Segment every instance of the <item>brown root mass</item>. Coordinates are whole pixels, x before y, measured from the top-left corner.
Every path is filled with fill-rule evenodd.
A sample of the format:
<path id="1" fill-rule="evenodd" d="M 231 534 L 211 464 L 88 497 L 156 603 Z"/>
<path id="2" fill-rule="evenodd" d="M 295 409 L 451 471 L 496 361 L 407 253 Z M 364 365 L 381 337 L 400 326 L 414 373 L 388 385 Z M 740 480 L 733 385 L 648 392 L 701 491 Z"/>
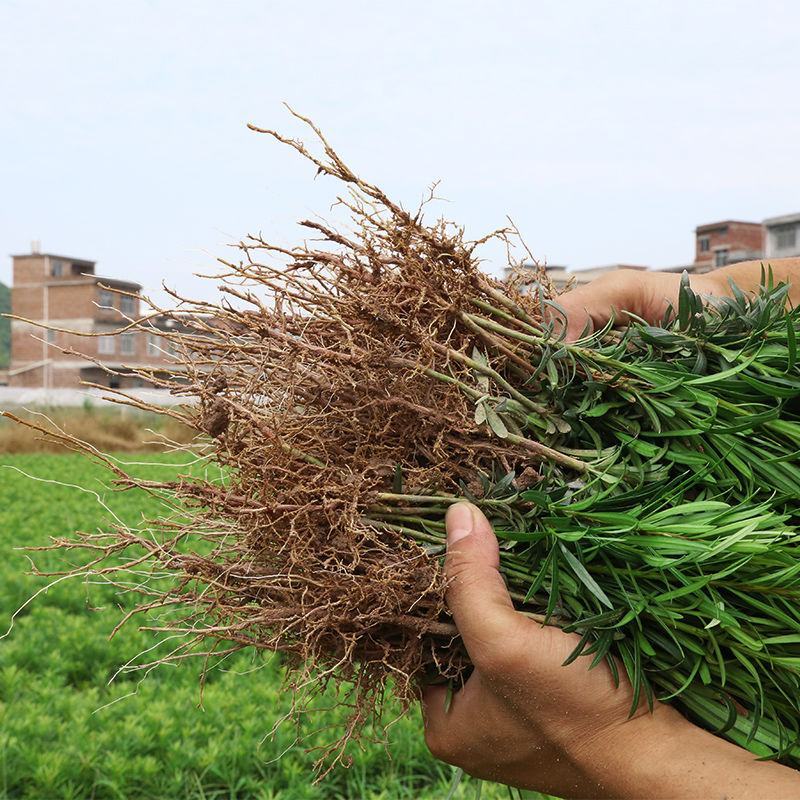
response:
<path id="1" fill-rule="evenodd" d="M 180 299 L 176 310 L 166 312 L 181 323 L 168 337 L 177 354 L 171 375 L 140 373 L 177 394 L 200 399 L 170 412 L 206 437 L 206 458 L 222 468 L 219 480 L 196 471 L 175 482 L 151 483 L 134 480 L 109 461 L 122 486 L 141 486 L 162 496 L 176 511 L 142 532 L 120 529 L 57 544 L 92 548 L 97 556 L 93 568 L 112 579 L 133 568 L 173 578 L 138 582 L 146 595 L 139 609 L 179 609 L 163 620 L 163 628 L 185 636 L 165 660 L 183 659 L 189 652 L 221 653 L 247 647 L 285 651 L 300 670 L 296 685 L 335 678 L 351 684 L 352 722 L 343 739 L 355 734 L 378 705 L 389 677 L 405 702 L 416 696 L 418 678 L 430 672 L 457 679 L 467 664 L 444 604 L 445 582 L 436 544 L 419 543 L 379 519 L 389 492 L 395 509 L 407 494 L 463 496 L 465 489 L 479 492 L 479 475 L 515 471 L 528 487 L 538 481 L 539 445 L 518 436 L 497 437 L 487 422 L 476 423 L 475 411 L 489 379 L 494 386 L 531 377 L 530 358 L 470 319 L 482 306 L 514 305 L 511 325 L 522 316 L 529 330 L 539 325 L 539 298 L 496 283 L 478 269 L 477 241 L 466 241 L 462 230 L 444 221 L 426 225 L 422 211 L 408 212 L 349 170 L 310 121 L 324 154 L 313 156 L 302 143 L 262 130 L 299 151 L 323 173 L 345 182 L 348 192 L 339 199 L 353 221 L 348 235 L 313 220 L 301 223 L 315 239 L 295 249 L 284 249 L 252 236 L 239 244 L 240 259 L 227 261 L 218 279 L 227 299 L 217 305 Z"/>

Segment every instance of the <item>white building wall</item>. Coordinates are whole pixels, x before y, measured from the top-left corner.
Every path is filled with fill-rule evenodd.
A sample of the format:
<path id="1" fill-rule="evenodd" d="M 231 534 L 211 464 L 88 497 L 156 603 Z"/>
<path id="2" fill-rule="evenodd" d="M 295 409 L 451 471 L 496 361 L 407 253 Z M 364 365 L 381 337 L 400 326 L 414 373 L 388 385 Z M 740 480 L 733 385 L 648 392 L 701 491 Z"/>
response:
<path id="1" fill-rule="evenodd" d="M 767 221 L 765 224 L 766 228 L 766 235 L 765 258 L 782 258 L 787 257 L 800 256 L 800 217 L 784 220 Z M 793 243 L 786 246 L 779 246 L 779 238 L 780 231 L 793 230 L 794 234 L 794 239 Z"/>

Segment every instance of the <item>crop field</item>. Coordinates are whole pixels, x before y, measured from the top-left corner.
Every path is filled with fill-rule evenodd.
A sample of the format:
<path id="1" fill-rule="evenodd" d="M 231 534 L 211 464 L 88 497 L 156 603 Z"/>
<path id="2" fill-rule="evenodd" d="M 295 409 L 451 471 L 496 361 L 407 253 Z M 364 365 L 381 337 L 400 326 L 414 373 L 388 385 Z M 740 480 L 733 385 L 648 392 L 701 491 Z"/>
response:
<path id="1" fill-rule="evenodd" d="M 427 754 L 416 710 L 390 728 L 387 747 L 366 744 L 349 769 L 337 769 L 320 784 L 313 784 L 313 747 L 331 740 L 332 734 L 318 729 L 343 723 L 344 711 L 322 711 L 302 722 L 302 743 L 296 744 L 298 729 L 288 722 L 272 737 L 267 734 L 288 707 L 278 659 L 241 653 L 210 673 L 200 706 L 199 662 L 158 668 L 143 679 L 142 673 L 125 673 L 110 681 L 120 666 L 153 643 L 152 634 L 130 625 L 109 641 L 108 635 L 131 601 L 107 586 L 65 581 L 51 587 L 17 615 L 11 633 L 0 642 L 0 798 L 286 798 L 444 798 L 447 794 L 453 771 Z M 130 523 L 155 510 L 154 501 L 140 492 L 116 492 L 108 487 L 108 472 L 80 456 L 38 453 L 25 455 L 0 455 L 0 634 L 7 630 L 13 612 L 48 580 L 30 575 L 29 554 L 44 568 L 55 570 L 76 557 L 65 553 L 23 553 L 17 548 L 47 544 L 49 536 L 65 536 L 77 529 L 102 529 L 110 520 L 98 497 L 122 519 Z M 137 474 L 159 476 L 179 472 L 178 457 L 125 455 L 126 461 L 142 460 Z M 505 787 L 484 785 L 481 798 L 509 797 Z M 475 797 L 477 784 L 464 780 L 453 797 Z"/>

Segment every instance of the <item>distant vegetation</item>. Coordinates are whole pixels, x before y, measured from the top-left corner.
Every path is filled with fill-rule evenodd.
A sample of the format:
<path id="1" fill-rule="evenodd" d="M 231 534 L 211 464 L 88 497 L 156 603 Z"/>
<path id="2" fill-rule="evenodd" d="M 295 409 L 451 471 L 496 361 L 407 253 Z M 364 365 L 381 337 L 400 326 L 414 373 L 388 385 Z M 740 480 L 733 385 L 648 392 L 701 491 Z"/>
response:
<path id="1" fill-rule="evenodd" d="M 10 320 L 4 317 L 0 316 L 0 369 L 7 368 L 10 360 Z M 0 282 L 0 315 L 10 312 L 11 307 L 10 300 L 10 289 L 5 285 Z"/>
<path id="2" fill-rule="evenodd" d="M 11 410 L 21 418 L 42 425 L 49 430 L 61 430 L 103 451 L 123 451 L 127 452 L 162 451 L 166 442 L 183 444 L 192 440 L 194 431 L 171 418 L 153 413 L 144 413 L 125 408 L 96 407 L 87 402 L 83 408 L 44 408 L 37 411 Z M 64 452 L 65 447 L 58 439 L 45 437 L 37 431 L 6 418 L 0 417 L 0 453 Z"/>

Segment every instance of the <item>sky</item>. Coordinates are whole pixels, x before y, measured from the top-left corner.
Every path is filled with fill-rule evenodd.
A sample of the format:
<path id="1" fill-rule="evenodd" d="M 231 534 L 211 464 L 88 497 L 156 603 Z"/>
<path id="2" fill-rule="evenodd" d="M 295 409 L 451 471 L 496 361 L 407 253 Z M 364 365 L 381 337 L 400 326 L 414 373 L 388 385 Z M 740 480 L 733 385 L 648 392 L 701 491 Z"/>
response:
<path id="1" fill-rule="evenodd" d="M 29 252 L 31 240 L 40 240 L 43 251 L 98 260 L 98 273 L 140 281 L 152 293 L 163 281 L 191 296 L 210 297 L 214 287 L 194 274 L 213 272 L 215 258 L 231 256 L 230 244 L 252 231 L 285 245 L 303 242 L 296 220 L 315 214 L 331 219 L 337 187 L 286 148 L 246 128 L 247 121 L 297 136 L 303 132 L 281 104 L 286 101 L 316 121 L 352 168 L 408 207 L 415 207 L 433 180 L 445 201 L 431 211 L 463 224 L 475 239 L 513 218 L 537 259 L 578 269 L 616 262 L 665 266 L 692 261 L 694 226 L 726 218 L 751 220 L 800 211 L 800 4 L 792 2 L 639 2 L 595 0 L 564 2 L 333 2 L 85 0 L 0 0 L 0 281 L 10 282 L 11 253 Z M 485 252 L 487 270 L 501 269 L 501 251 Z"/>

